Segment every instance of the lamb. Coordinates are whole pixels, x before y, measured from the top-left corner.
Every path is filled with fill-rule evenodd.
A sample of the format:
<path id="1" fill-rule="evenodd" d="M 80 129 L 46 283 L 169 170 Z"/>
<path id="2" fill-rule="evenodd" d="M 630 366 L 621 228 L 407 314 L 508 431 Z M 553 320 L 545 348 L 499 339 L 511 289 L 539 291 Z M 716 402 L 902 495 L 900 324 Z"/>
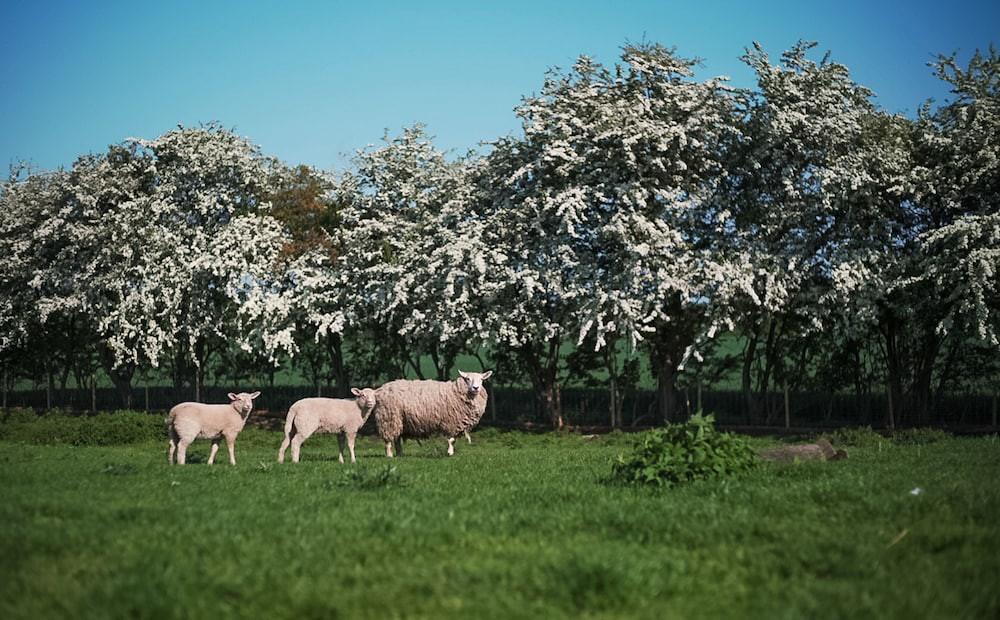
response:
<path id="1" fill-rule="evenodd" d="M 487 393 L 482 383 L 492 375 L 492 371 L 481 373 L 468 373 L 459 371 L 460 377 L 451 383 L 429 380 L 396 380 L 385 384 L 375 391 L 377 402 L 374 412 L 380 437 L 385 443 L 387 457 L 393 457 L 393 445 L 396 444 L 396 451 L 401 457 L 403 437 L 419 438 L 443 433 L 448 439 L 448 456 L 453 455 L 455 439 L 472 428 L 480 421 L 487 405 Z"/>
<path id="2" fill-rule="evenodd" d="M 366 422 L 376 404 L 375 390 L 370 388 L 352 388 L 351 392 L 358 398 L 354 399 L 308 398 L 297 401 L 290 408 L 287 415 L 284 430 L 285 435 L 278 454 L 278 462 L 283 464 L 286 450 L 290 444 L 292 448 L 292 462 L 299 463 L 301 444 L 316 432 L 337 434 L 339 446 L 339 462 L 344 464 L 344 448 L 345 438 L 349 449 L 351 463 L 355 463 L 355 442 L 358 431 Z"/>
<path id="3" fill-rule="evenodd" d="M 168 463 L 173 464 L 176 449 L 177 464 L 182 465 L 186 463 L 186 448 L 198 437 L 212 439 L 212 447 L 208 461 L 209 465 L 213 464 L 221 439 L 225 438 L 229 453 L 229 460 L 232 465 L 236 464 L 234 450 L 236 438 L 243 428 L 253 407 L 253 400 L 260 396 L 260 391 L 252 393 L 228 394 L 230 404 L 206 404 L 191 402 L 182 403 L 173 407 L 165 420 L 170 438 L 169 443 Z"/>

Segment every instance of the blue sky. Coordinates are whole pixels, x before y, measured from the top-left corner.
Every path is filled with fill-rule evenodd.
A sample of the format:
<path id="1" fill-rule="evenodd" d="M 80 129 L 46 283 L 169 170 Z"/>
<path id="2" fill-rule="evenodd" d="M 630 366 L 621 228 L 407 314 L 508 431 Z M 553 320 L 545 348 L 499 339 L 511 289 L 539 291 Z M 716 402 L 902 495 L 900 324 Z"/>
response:
<path id="1" fill-rule="evenodd" d="M 798 39 L 816 40 L 861 83 L 873 89 L 884 109 L 911 114 L 928 96 L 941 100 L 948 94 L 925 65 L 937 53 L 958 51 L 961 58 L 1000 40 L 1000 1 L 827 2 L 589 2 L 313 2 L 185 2 L 0 2 L 0 167 L 24 158 L 45 169 L 70 164 L 80 154 L 99 151 L 129 136 L 154 137 L 178 125 L 218 120 L 287 162 L 341 169 L 352 152 L 414 122 L 425 122 L 441 148 L 463 150 L 518 129 L 512 109 L 523 96 L 538 91 L 547 67 L 567 67 L 582 53 L 612 64 L 623 42 L 651 41 L 677 47 L 679 54 L 704 58 L 703 75 L 729 75 L 739 87 L 753 84 L 739 57 L 752 40 L 759 40 L 775 58 Z"/>

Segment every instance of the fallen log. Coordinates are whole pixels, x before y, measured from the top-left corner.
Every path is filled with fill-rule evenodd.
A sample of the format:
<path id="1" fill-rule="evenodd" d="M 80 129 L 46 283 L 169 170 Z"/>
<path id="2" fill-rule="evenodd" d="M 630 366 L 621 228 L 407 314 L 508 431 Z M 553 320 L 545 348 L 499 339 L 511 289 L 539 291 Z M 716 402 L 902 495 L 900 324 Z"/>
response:
<path id="1" fill-rule="evenodd" d="M 827 439 L 819 439 L 815 443 L 783 446 L 758 451 L 759 456 L 765 460 L 779 462 L 792 462 L 798 460 L 841 460 L 847 458 L 847 452 L 843 450 L 835 450 Z"/>

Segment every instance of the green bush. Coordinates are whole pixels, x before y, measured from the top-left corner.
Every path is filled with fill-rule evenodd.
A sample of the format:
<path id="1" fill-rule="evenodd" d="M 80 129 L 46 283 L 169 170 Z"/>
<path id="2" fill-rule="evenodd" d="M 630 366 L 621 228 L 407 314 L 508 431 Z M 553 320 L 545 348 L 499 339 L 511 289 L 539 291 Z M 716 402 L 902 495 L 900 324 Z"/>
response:
<path id="1" fill-rule="evenodd" d="M 892 434 L 892 439 L 895 443 L 905 445 L 922 445 L 934 443 L 948 439 L 950 435 L 944 431 L 938 429 L 926 428 L 915 428 L 897 431 Z"/>
<path id="2" fill-rule="evenodd" d="M 71 416 L 61 412 L 49 412 L 39 417 L 29 412 L 11 412 L 0 421 L 0 439 L 43 445 L 66 444 L 78 446 L 109 446 L 165 439 L 165 427 L 162 416 L 132 411 L 119 411 L 91 416 Z"/>
<path id="3" fill-rule="evenodd" d="M 668 425 L 642 434 L 633 454 L 627 458 L 619 454 L 612 470 L 612 480 L 624 483 L 638 483 L 667 486 L 695 480 L 725 478 L 745 473 L 753 469 L 758 464 L 758 458 L 746 438 L 717 431 L 714 426 L 714 417 L 697 414 L 684 423 Z"/>

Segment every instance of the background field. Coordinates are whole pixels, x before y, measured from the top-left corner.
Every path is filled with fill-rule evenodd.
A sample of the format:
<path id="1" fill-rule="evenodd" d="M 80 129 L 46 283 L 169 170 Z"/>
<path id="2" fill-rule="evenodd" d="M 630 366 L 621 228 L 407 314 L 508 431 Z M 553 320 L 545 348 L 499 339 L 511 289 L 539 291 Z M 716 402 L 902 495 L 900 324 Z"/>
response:
<path id="1" fill-rule="evenodd" d="M 765 467 L 748 478 L 662 490 L 622 488 L 605 483 L 613 457 L 626 450 L 631 439 L 619 433 L 590 439 L 577 435 L 481 431 L 452 458 L 444 457 L 444 441 L 409 443 L 406 457 L 388 462 L 370 437 L 361 441 L 357 466 L 337 464 L 335 441 L 315 437 L 304 446 L 301 465 L 273 463 L 280 435 L 252 428 L 237 443 L 238 466 L 204 464 L 209 443 L 196 442 L 191 466 L 168 468 L 163 440 L 108 447 L 40 446 L 8 434 L 0 444 L 0 616 L 5 618 L 54 617 L 564 617 L 995 617 L 1000 611 L 1000 481 L 1000 445 L 996 437 L 953 439 L 906 446 L 868 435 L 844 462 Z"/>

